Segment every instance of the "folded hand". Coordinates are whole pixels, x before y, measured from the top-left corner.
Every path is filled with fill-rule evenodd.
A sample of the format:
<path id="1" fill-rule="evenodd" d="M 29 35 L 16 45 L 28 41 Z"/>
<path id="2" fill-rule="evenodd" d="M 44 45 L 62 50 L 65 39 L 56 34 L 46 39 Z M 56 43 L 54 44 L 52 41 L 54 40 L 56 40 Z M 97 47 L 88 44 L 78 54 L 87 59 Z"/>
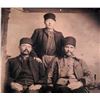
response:
<path id="1" fill-rule="evenodd" d="M 33 83 L 30 87 L 29 85 L 29 90 L 37 90 L 41 88 L 43 86 L 39 85 L 35 85 Z"/>
<path id="2" fill-rule="evenodd" d="M 77 89 L 83 86 L 82 82 L 78 81 L 79 82 L 73 82 L 68 84 L 68 87 L 72 90 Z"/>
<path id="3" fill-rule="evenodd" d="M 15 90 L 20 92 L 21 91 L 23 90 L 23 86 L 21 84 L 14 82 L 11 83 L 11 88 Z"/>

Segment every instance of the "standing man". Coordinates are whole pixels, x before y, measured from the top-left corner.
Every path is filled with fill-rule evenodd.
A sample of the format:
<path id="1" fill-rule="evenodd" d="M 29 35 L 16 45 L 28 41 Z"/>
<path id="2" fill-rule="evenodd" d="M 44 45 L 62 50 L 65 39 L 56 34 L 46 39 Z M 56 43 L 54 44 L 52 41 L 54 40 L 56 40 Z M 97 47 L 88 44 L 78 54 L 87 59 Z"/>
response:
<path id="1" fill-rule="evenodd" d="M 51 13 L 48 13 L 44 15 L 44 20 L 45 28 L 37 29 L 35 30 L 31 38 L 33 43 L 33 46 L 38 57 L 42 58 L 42 57 L 46 55 L 51 56 L 61 56 L 61 49 L 63 37 L 62 33 L 55 30 L 54 27 L 56 22 L 56 18 L 55 14 Z"/>
<path id="2" fill-rule="evenodd" d="M 9 59 L 8 62 L 8 87 L 10 87 L 9 93 L 10 92 L 21 92 L 19 93 L 24 92 L 24 93 L 29 92 L 30 94 L 30 92 L 34 93 L 35 92 L 39 92 L 40 88 L 41 88 L 43 83 L 45 83 L 45 70 L 42 64 L 43 63 L 38 62 L 35 58 L 36 57 L 31 56 L 30 53 L 32 50 L 32 42 L 30 38 L 25 38 L 27 37 L 23 38 L 20 41 L 19 47 L 20 51 L 20 55 L 14 58 Z M 13 91 L 10 91 L 11 90 Z"/>
<path id="3" fill-rule="evenodd" d="M 76 45 L 76 39 L 74 37 L 68 36 L 70 37 L 66 37 L 64 40 L 64 51 L 65 49 L 64 57 L 60 59 L 55 59 L 54 66 L 54 68 L 57 70 L 54 70 L 53 75 L 53 81 L 55 85 L 55 87 L 53 92 L 68 93 L 83 93 L 88 92 L 86 88 L 85 87 L 90 84 L 92 83 L 93 79 L 92 75 L 88 68 L 86 63 L 82 60 L 75 57 L 74 52 Z"/>
<path id="4" fill-rule="evenodd" d="M 38 57 L 42 59 L 44 64 L 45 64 L 46 68 L 47 68 L 48 78 L 48 84 L 52 83 L 51 82 L 50 76 L 51 77 L 49 74 L 51 67 L 50 69 L 53 59 L 56 57 L 54 56 L 61 57 L 62 55 L 62 46 L 63 38 L 64 38 L 61 32 L 56 31 L 54 28 L 56 22 L 56 18 L 55 14 L 51 13 L 48 13 L 44 15 L 44 20 L 45 28 L 37 29 L 35 30 L 31 38 L 32 40 L 34 49 Z"/>

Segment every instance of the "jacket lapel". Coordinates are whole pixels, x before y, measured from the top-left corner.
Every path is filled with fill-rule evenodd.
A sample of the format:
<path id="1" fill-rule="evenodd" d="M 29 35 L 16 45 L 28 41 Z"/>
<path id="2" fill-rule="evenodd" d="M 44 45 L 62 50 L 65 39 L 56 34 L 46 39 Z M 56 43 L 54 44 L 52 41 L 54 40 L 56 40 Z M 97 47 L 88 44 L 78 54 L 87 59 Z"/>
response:
<path id="1" fill-rule="evenodd" d="M 44 28 L 43 33 L 43 40 L 44 48 L 46 47 L 45 43 L 46 44 L 48 40 L 48 33 L 47 28 Z M 54 39 L 56 47 L 57 47 L 57 45 L 59 38 L 57 33 L 54 29 Z M 44 50 L 45 50 L 45 49 L 44 49 Z"/>
<path id="2" fill-rule="evenodd" d="M 33 77 L 33 78 L 36 83 L 37 79 L 37 72 L 35 67 L 36 65 L 36 63 L 33 57 L 29 57 L 29 66 L 31 70 Z"/>
<path id="3" fill-rule="evenodd" d="M 57 32 L 54 30 L 54 38 L 55 44 L 57 44 L 58 38 Z M 44 28 L 44 32 L 46 36 L 46 40 L 48 36 L 48 32 L 46 28 Z"/>
<path id="4" fill-rule="evenodd" d="M 54 29 L 54 38 L 56 47 L 57 47 L 58 39 L 59 39 L 56 31 Z"/>
<path id="5" fill-rule="evenodd" d="M 22 69 L 21 64 L 22 64 L 22 60 L 21 56 L 18 56 L 17 59 L 17 61 L 15 65 L 16 72 L 13 74 L 17 74 L 15 76 L 16 79 L 18 77 Z"/>
<path id="6" fill-rule="evenodd" d="M 43 31 L 43 36 L 42 41 L 43 47 L 43 51 L 46 52 L 46 47 L 48 39 L 48 32 L 46 28 L 44 28 Z"/>

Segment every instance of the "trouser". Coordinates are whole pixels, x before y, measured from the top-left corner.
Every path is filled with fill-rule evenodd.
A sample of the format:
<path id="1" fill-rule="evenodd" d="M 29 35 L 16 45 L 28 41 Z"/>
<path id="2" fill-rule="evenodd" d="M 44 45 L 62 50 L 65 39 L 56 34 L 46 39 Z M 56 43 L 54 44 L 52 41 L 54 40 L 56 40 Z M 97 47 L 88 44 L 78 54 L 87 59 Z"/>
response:
<path id="1" fill-rule="evenodd" d="M 56 56 L 44 55 L 42 58 L 43 62 L 47 68 L 48 67 L 52 64 L 52 63 L 55 57 Z"/>
<path id="2" fill-rule="evenodd" d="M 55 56 L 46 55 L 45 54 L 42 58 L 44 64 L 46 68 L 47 74 L 47 79 L 48 77 L 47 82 L 48 83 L 52 83 L 52 78 L 51 80 L 53 69 L 52 68 L 52 64 L 55 58 Z"/>
<path id="3" fill-rule="evenodd" d="M 54 87 L 52 92 L 55 93 L 89 93 L 88 89 L 84 88 L 86 87 L 81 87 L 77 89 L 73 90 L 72 90 L 69 88 L 64 86 L 60 86 L 58 85 Z"/>
<path id="4" fill-rule="evenodd" d="M 42 87 L 39 92 L 42 93 L 52 93 L 53 87 L 51 86 L 46 85 Z"/>
<path id="5" fill-rule="evenodd" d="M 14 93 L 39 93 L 39 91 L 37 90 L 28 90 L 20 91 L 14 90 L 13 94 Z"/>

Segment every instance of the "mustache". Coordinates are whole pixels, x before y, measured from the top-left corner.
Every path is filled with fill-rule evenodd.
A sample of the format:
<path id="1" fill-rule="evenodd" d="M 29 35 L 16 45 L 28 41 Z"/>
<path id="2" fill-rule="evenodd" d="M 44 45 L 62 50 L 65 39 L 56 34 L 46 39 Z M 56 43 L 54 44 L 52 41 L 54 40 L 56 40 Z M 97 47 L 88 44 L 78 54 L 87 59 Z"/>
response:
<path id="1" fill-rule="evenodd" d="M 29 50 L 28 49 L 24 49 L 26 50 L 23 50 L 23 53 L 27 51 L 29 54 Z"/>
<path id="2" fill-rule="evenodd" d="M 73 56 L 73 52 L 69 51 L 67 51 L 66 54 L 67 54 L 71 53 L 69 54 Z"/>

